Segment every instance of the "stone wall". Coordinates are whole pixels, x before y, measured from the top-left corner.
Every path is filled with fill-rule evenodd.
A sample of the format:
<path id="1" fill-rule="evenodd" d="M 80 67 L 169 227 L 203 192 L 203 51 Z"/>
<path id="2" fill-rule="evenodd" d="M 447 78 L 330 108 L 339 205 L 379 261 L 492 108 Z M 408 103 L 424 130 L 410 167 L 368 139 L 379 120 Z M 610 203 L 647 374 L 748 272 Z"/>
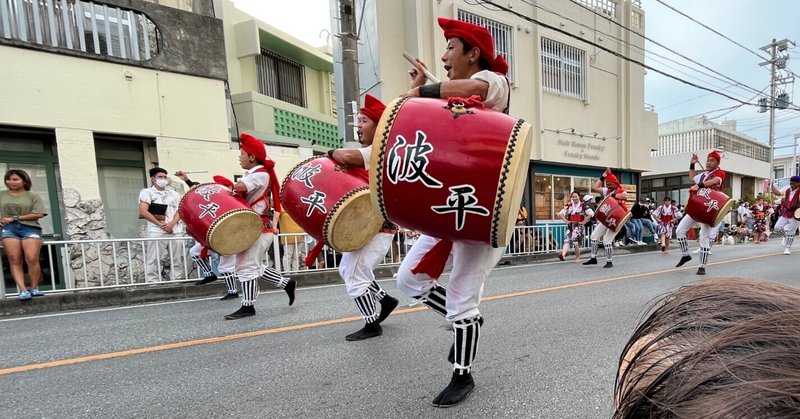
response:
<path id="1" fill-rule="evenodd" d="M 69 240 L 101 240 L 97 242 L 76 243 L 67 245 L 64 256 L 68 261 L 72 281 L 67 280 L 67 284 L 74 283 L 74 288 L 80 288 L 119 284 L 144 283 L 144 262 L 141 242 L 106 242 L 102 240 L 111 240 L 106 225 L 106 220 L 101 200 L 82 200 L 78 191 L 71 188 L 64 188 L 63 193 L 66 216 L 65 232 Z M 161 266 L 163 267 L 161 278 L 169 278 L 169 254 L 163 254 Z M 195 265 L 188 259 L 186 265 L 190 271 L 188 277 L 193 278 L 197 276 Z"/>

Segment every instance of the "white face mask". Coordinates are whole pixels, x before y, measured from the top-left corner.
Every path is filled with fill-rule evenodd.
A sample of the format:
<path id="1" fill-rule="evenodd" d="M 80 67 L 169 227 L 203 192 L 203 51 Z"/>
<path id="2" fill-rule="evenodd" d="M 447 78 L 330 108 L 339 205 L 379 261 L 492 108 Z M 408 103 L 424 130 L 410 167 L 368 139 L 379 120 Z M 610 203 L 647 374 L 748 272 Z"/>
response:
<path id="1" fill-rule="evenodd" d="M 155 179 L 155 184 L 159 187 L 164 188 L 170 183 L 169 179 L 163 178 L 159 178 Z"/>

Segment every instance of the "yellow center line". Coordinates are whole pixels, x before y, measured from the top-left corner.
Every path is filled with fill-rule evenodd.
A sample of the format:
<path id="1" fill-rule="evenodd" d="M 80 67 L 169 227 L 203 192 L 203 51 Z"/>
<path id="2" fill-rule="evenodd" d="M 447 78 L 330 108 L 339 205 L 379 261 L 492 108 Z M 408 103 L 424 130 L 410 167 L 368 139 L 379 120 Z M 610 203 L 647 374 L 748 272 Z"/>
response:
<path id="1" fill-rule="evenodd" d="M 0 369 L 0 376 L 36 370 L 116 358 L 209 344 L 280 333 L 352 322 L 361 321 L 360 315 L 341 318 L 259 330 L 215 337 L 206 338 L 140 348 L 46 362 L 23 365 L 15 367 Z M 691 266 L 621 276 L 523 291 L 501 294 L 483 298 L 484 302 L 517 297 L 601 284 L 649 276 L 690 269 Z M 716 262 L 708 265 L 719 265 L 740 262 L 772 256 L 779 255 L 778 253 L 737 258 L 733 260 Z M 426 306 L 407 308 L 394 311 L 393 315 L 413 313 L 428 310 Z"/>

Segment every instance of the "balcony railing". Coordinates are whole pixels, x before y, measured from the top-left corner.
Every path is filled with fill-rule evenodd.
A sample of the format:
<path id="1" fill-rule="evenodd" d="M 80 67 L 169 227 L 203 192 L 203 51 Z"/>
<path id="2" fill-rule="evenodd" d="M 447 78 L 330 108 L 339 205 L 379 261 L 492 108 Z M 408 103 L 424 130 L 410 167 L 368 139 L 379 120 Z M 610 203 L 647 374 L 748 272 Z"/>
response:
<path id="1" fill-rule="evenodd" d="M 143 13 L 88 1 L 68 0 L 0 0 L 0 37 L 44 46 L 78 51 L 139 61 L 148 60 L 158 53 L 159 31 L 155 24 Z"/>

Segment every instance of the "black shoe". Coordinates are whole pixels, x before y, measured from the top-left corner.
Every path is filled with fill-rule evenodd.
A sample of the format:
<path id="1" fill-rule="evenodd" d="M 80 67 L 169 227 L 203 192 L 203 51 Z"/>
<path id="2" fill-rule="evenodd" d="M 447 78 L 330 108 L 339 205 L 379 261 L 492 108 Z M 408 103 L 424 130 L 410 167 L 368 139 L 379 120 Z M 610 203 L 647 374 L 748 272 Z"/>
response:
<path id="1" fill-rule="evenodd" d="M 692 260 L 692 257 L 688 255 L 684 256 L 682 256 L 676 267 L 680 267 L 686 263 Z"/>
<path id="2" fill-rule="evenodd" d="M 380 299 L 381 309 L 377 321 L 379 324 L 383 322 L 399 304 L 399 300 L 395 298 L 390 296 L 387 294 L 381 301 Z"/>
<path id="3" fill-rule="evenodd" d="M 201 285 L 213 282 L 218 280 L 218 277 L 214 274 L 213 273 L 210 275 L 205 277 L 194 284 L 195 285 Z"/>
<path id="4" fill-rule="evenodd" d="M 472 374 L 458 375 L 454 372 L 450 382 L 446 388 L 432 401 L 433 406 L 443 408 L 448 408 L 459 404 L 465 400 L 475 387 L 474 381 L 471 375 Z"/>
<path id="5" fill-rule="evenodd" d="M 560 261 L 565 261 L 565 256 L 563 254 L 559 254 L 558 257 Z"/>
<path id="6" fill-rule="evenodd" d="M 583 262 L 583 265 L 595 265 L 598 263 L 596 258 L 591 258 L 585 262 Z"/>
<path id="7" fill-rule="evenodd" d="M 234 320 L 255 315 L 255 310 L 253 306 L 243 306 L 235 312 L 225 316 L 224 319 L 227 320 Z"/>
<path id="8" fill-rule="evenodd" d="M 611 268 L 613 267 L 613 263 L 611 261 L 607 261 L 605 265 L 604 264 L 603 268 Z"/>
<path id="9" fill-rule="evenodd" d="M 661 250 L 663 253 L 666 249 L 666 246 L 661 245 L 663 246 L 661 246 Z"/>
<path id="10" fill-rule="evenodd" d="M 230 293 L 220 298 L 221 301 L 225 300 L 234 299 L 239 297 L 239 294 L 237 293 L 230 294 Z"/>
<path id="11" fill-rule="evenodd" d="M 373 323 L 368 323 L 361 329 L 353 333 L 346 336 L 346 341 L 358 341 L 368 339 L 374 337 L 381 336 L 383 332 L 382 328 L 378 322 L 371 322 Z"/>
<path id="12" fill-rule="evenodd" d="M 699 267 L 696 274 L 699 275 L 705 275 L 706 273 L 706 271 L 704 267 Z"/>
<path id="13" fill-rule="evenodd" d="M 284 289 L 287 294 L 289 298 L 289 306 L 291 306 L 295 300 L 295 296 L 296 282 L 294 279 L 289 279 L 285 288 Z"/>

